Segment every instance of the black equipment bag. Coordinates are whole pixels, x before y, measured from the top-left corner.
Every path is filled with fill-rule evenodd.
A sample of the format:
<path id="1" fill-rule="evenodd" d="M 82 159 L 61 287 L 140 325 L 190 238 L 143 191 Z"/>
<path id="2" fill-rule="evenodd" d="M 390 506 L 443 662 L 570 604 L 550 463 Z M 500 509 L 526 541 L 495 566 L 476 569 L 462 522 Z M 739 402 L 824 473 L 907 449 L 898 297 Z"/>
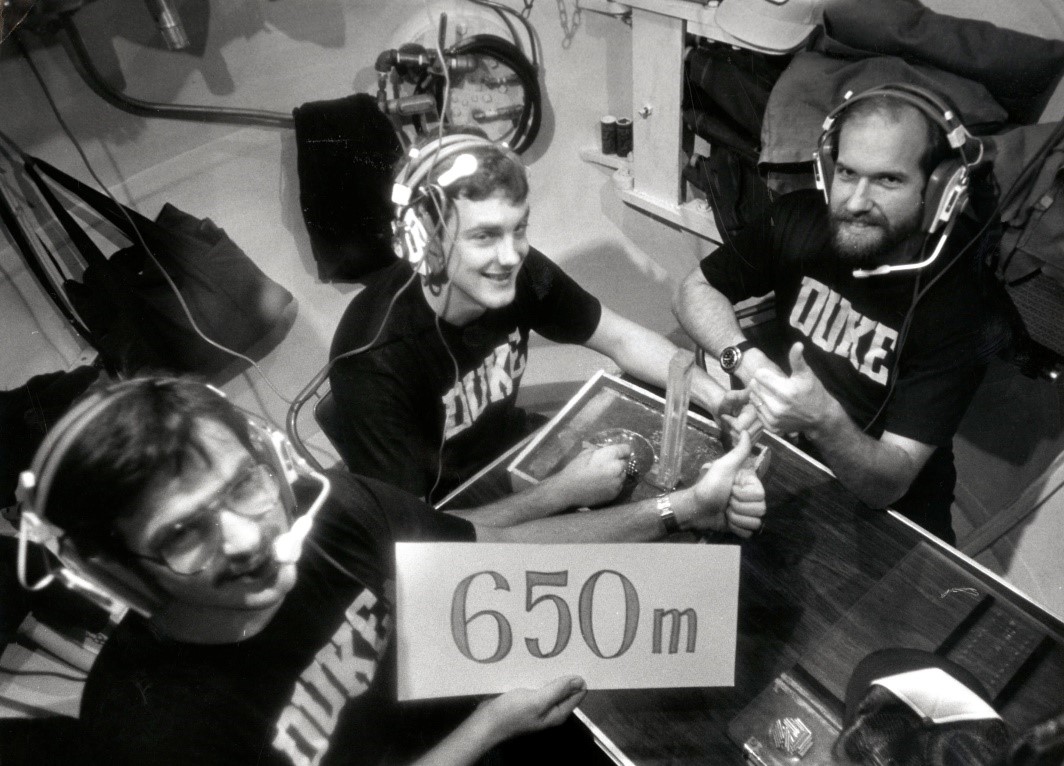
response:
<path id="1" fill-rule="evenodd" d="M 396 256 L 392 246 L 392 217 L 391 189 L 394 165 L 402 157 L 402 147 L 394 126 L 380 110 L 374 98 L 366 94 L 358 94 L 340 99 L 305 103 L 293 111 L 295 129 L 301 206 L 319 278 L 324 281 L 355 281 L 393 262 Z"/>
<path id="2" fill-rule="evenodd" d="M 37 158 L 26 157 L 25 169 L 87 265 L 80 279 L 67 278 L 62 286 L 108 370 L 126 376 L 145 371 L 196 373 L 209 378 L 234 365 L 235 356 L 219 346 L 241 353 L 250 352 L 260 358 L 283 337 L 294 318 L 293 296 L 266 276 L 212 220 L 196 218 L 167 203 L 153 221 Z M 106 257 L 64 205 L 44 176 L 55 182 L 120 231 L 132 244 Z M 193 328 L 176 288 L 200 330 L 213 343 L 206 340 Z"/>
<path id="3" fill-rule="evenodd" d="M 999 255 L 992 264 L 1016 307 L 1032 340 L 1060 357 L 1064 357 L 1064 323 L 1059 319 L 1064 311 L 1064 122 L 1060 122 L 1026 163 L 1020 174 L 1003 193 L 1001 201 L 1003 229 Z"/>
<path id="4" fill-rule="evenodd" d="M 691 50 L 685 61 L 683 119 L 688 129 L 711 144 L 710 157 L 695 155 L 683 171 L 684 179 L 706 193 L 719 233 L 727 242 L 767 209 L 773 196 L 758 170 L 761 126 L 770 92 L 790 58 L 737 49 L 721 43 L 703 42 Z"/>
<path id="5" fill-rule="evenodd" d="M 692 164 L 685 166 L 682 174 L 685 180 L 706 193 L 718 230 L 726 243 L 760 216 L 767 213 L 772 201 L 771 193 L 758 172 L 756 161 L 725 145 L 713 146 L 710 157 L 697 157 Z"/>

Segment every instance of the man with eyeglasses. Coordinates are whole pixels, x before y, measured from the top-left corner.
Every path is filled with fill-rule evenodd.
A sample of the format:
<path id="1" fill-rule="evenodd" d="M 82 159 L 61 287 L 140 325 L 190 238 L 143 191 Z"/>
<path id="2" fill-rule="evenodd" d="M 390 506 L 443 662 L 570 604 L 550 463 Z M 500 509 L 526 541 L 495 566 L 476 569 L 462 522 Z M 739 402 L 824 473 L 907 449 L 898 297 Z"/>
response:
<path id="1" fill-rule="evenodd" d="M 281 435 L 245 416 L 211 388 L 188 380 L 142 379 L 119 383 L 82 401 L 52 430 L 22 478 L 22 573 L 28 587 L 41 587 L 54 579 L 100 601 L 132 608 L 106 643 L 87 680 L 81 710 L 88 759 L 109 764 L 305 764 L 428 762 L 439 764 L 470 764 L 504 740 L 561 723 L 582 699 L 586 688 L 579 677 L 561 678 L 540 688 L 514 690 L 472 708 L 401 706 L 396 701 L 391 585 L 395 541 L 593 542 L 654 540 L 666 533 L 654 501 L 508 526 L 475 525 L 458 514 L 438 513 L 404 491 L 341 471 L 318 474 L 301 462 Z M 715 462 L 694 486 L 671 493 L 673 511 L 681 528 L 702 531 L 731 530 L 744 537 L 757 529 L 765 509 L 763 489 L 754 472 L 740 467 L 750 448 L 745 435 L 735 450 Z M 48 576 L 28 582 L 29 539 L 48 549 Z"/>

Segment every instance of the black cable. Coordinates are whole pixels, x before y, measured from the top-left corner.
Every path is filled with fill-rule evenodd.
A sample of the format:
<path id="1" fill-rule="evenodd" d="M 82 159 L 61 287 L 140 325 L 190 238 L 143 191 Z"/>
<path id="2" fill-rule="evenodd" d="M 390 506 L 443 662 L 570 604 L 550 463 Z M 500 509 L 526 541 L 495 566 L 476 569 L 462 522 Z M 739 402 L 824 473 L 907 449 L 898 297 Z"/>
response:
<path id="1" fill-rule="evenodd" d="M 888 388 L 878 409 L 862 430 L 866 434 L 884 412 L 891 398 L 900 374 L 901 353 L 907 340 L 917 304 L 922 293 L 919 288 L 921 274 L 919 271 L 914 278 L 913 293 L 909 308 L 903 320 L 898 336 L 898 340 L 894 357 L 894 364 L 890 371 Z"/>
<path id="2" fill-rule="evenodd" d="M 73 13 L 61 15 L 61 25 L 69 43 L 69 51 L 76 70 L 93 92 L 116 108 L 142 117 L 174 119 L 190 121 L 294 129 L 294 119 L 291 114 L 261 110 L 227 107 L 212 107 L 196 105 L 168 104 L 147 101 L 128 96 L 114 89 L 97 69 L 73 20 Z"/>
<path id="3" fill-rule="evenodd" d="M 204 342 L 221 351 L 250 364 L 259 374 L 268 387 L 283 401 L 287 403 L 289 399 L 283 395 L 261 368 L 259 364 L 249 357 L 211 339 L 200 328 L 186 300 L 169 273 L 148 246 L 143 236 L 124 205 L 120 203 L 96 172 L 83 148 L 64 118 L 55 101 L 47 84 L 30 55 L 19 34 L 14 33 L 16 44 L 31 70 L 60 126 L 71 142 L 90 175 L 97 184 L 108 196 L 125 218 L 136 238 L 136 241 L 163 277 L 182 309 L 193 330 Z"/>
<path id="4" fill-rule="evenodd" d="M 526 16 L 505 5 L 494 0 L 470 0 L 476 4 L 494 9 L 501 17 L 505 14 L 511 14 L 523 24 L 530 44 L 531 62 L 538 72 L 540 58 L 539 53 L 539 41 L 534 28 Z M 516 45 L 520 48 L 520 42 L 511 24 L 504 17 L 504 22 L 510 30 Z"/>
<path id="5" fill-rule="evenodd" d="M 980 227 L 946 264 L 943 268 L 936 273 L 923 288 L 914 291 L 914 296 L 909 310 L 904 319 L 895 356 L 895 364 L 892 373 L 899 369 L 901 353 L 918 303 L 930 290 L 960 259 L 974 244 L 982 239 L 991 225 L 998 220 L 1004 207 L 1012 202 L 1014 197 L 1055 145 L 1064 135 L 1064 123 L 1061 123 L 1034 153 L 1029 161 L 1025 164 L 1008 190 L 1000 194 L 994 208 Z M 879 409 L 862 431 L 866 432 L 881 415 L 888 403 L 896 383 L 896 374 Z M 915 286 L 919 285 L 918 278 Z"/>
<path id="6" fill-rule="evenodd" d="M 409 277 L 391 298 L 380 324 L 372 338 L 361 346 L 344 352 L 329 360 L 296 395 L 291 402 L 286 414 L 285 430 L 296 451 L 315 468 L 322 470 L 321 466 L 305 446 L 298 433 L 298 414 L 307 401 L 324 382 L 337 362 L 364 353 L 374 346 L 384 331 L 396 302 L 418 276 L 418 271 L 414 267 Z M 434 195 L 436 187 L 430 185 L 425 195 L 435 206 L 439 215 L 432 235 L 443 248 L 443 230 L 446 224 L 442 207 Z M 441 119 L 436 140 L 436 146 L 426 178 L 431 177 L 443 143 L 444 125 Z M 443 40 L 445 34 L 446 14 L 442 14 L 436 42 L 436 49 L 439 60 L 444 61 Z M 448 70 L 444 66 L 443 75 L 445 85 L 442 101 L 444 108 L 450 100 L 450 78 Z M 395 220 L 402 221 L 407 211 L 422 202 L 413 199 L 395 213 Z M 443 269 L 445 273 L 454 247 L 453 242 L 443 255 Z"/>
<path id="7" fill-rule="evenodd" d="M 491 57 L 510 68 L 518 78 L 524 94 L 522 110 L 513 133 L 508 140 L 511 149 L 520 154 L 531 146 L 538 134 L 540 128 L 542 115 L 542 95 L 538 79 L 538 71 L 524 54 L 514 44 L 494 35 L 483 34 L 472 36 L 461 41 L 447 51 L 453 54 L 464 54 Z M 447 114 L 441 109 L 441 115 Z"/>
<path id="8" fill-rule="evenodd" d="M 400 295 L 407 289 L 417 276 L 416 269 L 392 297 L 387 307 L 383 318 L 375 334 L 366 344 L 338 355 L 329 360 L 297 394 L 292 400 L 286 414 L 285 429 L 290 441 L 299 454 L 319 472 L 324 469 L 304 445 L 298 432 L 298 415 L 303 406 L 320 386 L 324 383 L 335 364 L 344 359 L 363 353 L 374 346 L 384 331 L 393 308 Z"/>

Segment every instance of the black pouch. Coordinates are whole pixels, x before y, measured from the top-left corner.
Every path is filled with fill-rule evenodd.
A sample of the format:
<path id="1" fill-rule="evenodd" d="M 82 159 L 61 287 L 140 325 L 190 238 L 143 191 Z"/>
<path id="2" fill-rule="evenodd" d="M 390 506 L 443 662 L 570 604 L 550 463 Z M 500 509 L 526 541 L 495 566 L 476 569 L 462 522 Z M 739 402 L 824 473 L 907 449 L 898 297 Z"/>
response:
<path id="1" fill-rule="evenodd" d="M 234 356 L 218 346 L 260 358 L 283 337 L 295 316 L 293 298 L 290 292 L 273 281 L 210 219 L 199 219 L 167 203 L 153 221 L 41 160 L 29 156 L 24 166 L 85 263 L 84 273 L 67 277 L 62 286 L 109 371 L 128 376 L 146 370 L 199 374 L 209 378 L 234 367 Z M 88 210 L 115 226 L 132 244 L 107 258 L 72 215 L 44 175 L 84 203 Z M 214 343 L 205 340 L 193 326 L 189 313 L 200 331 Z"/>

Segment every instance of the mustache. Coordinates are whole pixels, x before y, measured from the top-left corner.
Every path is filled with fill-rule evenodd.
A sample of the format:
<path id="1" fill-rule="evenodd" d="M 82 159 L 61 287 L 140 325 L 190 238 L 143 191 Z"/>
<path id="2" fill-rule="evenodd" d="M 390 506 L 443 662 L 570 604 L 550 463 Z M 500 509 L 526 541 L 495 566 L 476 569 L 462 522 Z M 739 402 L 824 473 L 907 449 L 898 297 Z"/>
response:
<path id="1" fill-rule="evenodd" d="M 284 530 L 278 526 L 272 525 L 265 529 L 261 537 L 259 546 L 251 553 L 227 560 L 226 565 L 214 578 L 214 584 L 219 585 L 236 580 L 250 572 L 255 571 L 270 563 L 279 566 L 274 549 L 274 541 Z"/>
<path id="2" fill-rule="evenodd" d="M 852 213 L 845 211 L 838 211 L 833 214 L 833 218 L 836 223 L 859 223 L 877 226 L 883 228 L 887 228 L 887 222 L 884 217 L 873 211 L 869 211 L 858 213 Z"/>

